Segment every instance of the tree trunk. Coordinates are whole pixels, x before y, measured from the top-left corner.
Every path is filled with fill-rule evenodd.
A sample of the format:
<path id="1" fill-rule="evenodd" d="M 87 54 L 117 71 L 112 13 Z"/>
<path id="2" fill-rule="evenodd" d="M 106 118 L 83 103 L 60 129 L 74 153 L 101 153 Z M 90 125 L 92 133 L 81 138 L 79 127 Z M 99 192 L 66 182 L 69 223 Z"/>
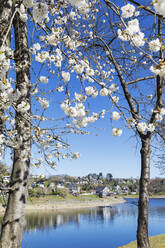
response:
<path id="1" fill-rule="evenodd" d="M 150 156 L 151 152 L 150 147 L 151 138 L 146 137 L 148 138 L 142 138 L 141 158 L 141 173 L 139 189 L 139 195 L 138 214 L 138 223 L 137 238 L 137 242 L 138 248 L 148 248 L 150 247 L 148 235 L 148 218 L 149 200 L 149 196 L 148 187 L 150 180 Z"/>
<path id="2" fill-rule="evenodd" d="M 30 139 L 31 135 L 30 117 L 30 109 L 25 109 L 23 112 L 19 110 L 15 110 L 15 128 L 17 132 L 18 141 L 19 147 L 16 149 L 14 149 L 13 167 L 11 176 L 10 187 L 8 202 L 5 214 L 3 220 L 2 224 L 2 228 L 0 238 L 0 248 L 21 248 L 22 234 L 23 229 L 24 225 L 25 207 L 26 200 L 27 194 L 27 187 L 29 170 L 30 160 L 30 153 L 31 143 Z M 15 16 L 13 24 L 14 25 L 15 39 L 15 61 L 17 70 L 16 71 L 16 87 L 21 93 L 17 103 L 17 106 L 23 101 L 30 104 L 30 58 L 28 48 L 27 30 L 26 23 L 20 19 L 19 12 Z M 19 4 L 19 1 L 16 2 Z"/>

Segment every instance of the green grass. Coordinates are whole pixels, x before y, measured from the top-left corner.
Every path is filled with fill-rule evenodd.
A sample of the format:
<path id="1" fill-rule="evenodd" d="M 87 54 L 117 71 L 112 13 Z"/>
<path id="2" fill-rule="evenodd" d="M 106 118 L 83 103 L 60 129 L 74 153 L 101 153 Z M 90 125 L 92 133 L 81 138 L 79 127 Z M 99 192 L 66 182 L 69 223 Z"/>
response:
<path id="1" fill-rule="evenodd" d="M 151 248 L 165 248 L 165 234 L 160 234 L 162 235 L 154 236 L 153 236 L 149 238 L 150 240 L 150 244 Z M 137 248 L 136 241 L 132 242 L 124 246 L 120 247 L 117 248 Z"/>
<path id="2" fill-rule="evenodd" d="M 72 200 L 76 202 L 82 202 L 98 200 L 101 202 L 103 199 L 98 197 L 97 195 L 93 195 L 85 196 L 87 195 L 83 196 L 83 195 L 78 196 L 74 196 L 68 193 L 66 197 L 64 198 L 59 196 L 51 195 L 47 196 L 33 197 L 28 197 L 28 203 L 40 203 L 40 204 L 49 201 L 47 202 L 52 201 L 60 202 L 63 201 L 72 201 Z"/>

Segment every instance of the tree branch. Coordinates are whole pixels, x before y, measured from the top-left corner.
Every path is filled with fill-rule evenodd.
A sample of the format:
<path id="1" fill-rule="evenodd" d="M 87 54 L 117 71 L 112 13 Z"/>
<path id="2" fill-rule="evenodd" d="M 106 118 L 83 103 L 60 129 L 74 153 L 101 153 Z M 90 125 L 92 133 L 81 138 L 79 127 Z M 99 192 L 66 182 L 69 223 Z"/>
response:
<path id="1" fill-rule="evenodd" d="M 131 95 L 127 87 L 127 85 L 123 76 L 121 70 L 120 66 L 114 57 L 111 50 L 110 49 L 106 43 L 101 37 L 96 37 L 104 44 L 104 48 L 106 52 L 107 50 L 109 54 L 107 55 L 110 60 L 113 64 L 116 70 L 121 83 L 121 86 L 124 92 L 125 97 L 130 108 L 130 110 L 134 119 L 137 120 L 138 120 L 138 112 L 136 107 L 134 103 L 134 100 Z"/>
<path id="2" fill-rule="evenodd" d="M 142 81 L 150 79 L 154 79 L 156 77 L 154 76 L 149 76 L 147 77 L 139 78 L 128 82 L 125 84 L 129 85 Z"/>

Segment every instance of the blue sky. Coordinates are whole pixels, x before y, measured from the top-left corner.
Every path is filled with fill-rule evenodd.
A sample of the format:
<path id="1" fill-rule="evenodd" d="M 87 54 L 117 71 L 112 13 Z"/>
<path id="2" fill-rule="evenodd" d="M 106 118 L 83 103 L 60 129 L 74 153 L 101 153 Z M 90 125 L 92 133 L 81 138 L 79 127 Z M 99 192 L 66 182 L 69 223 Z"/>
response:
<path id="1" fill-rule="evenodd" d="M 114 178 L 128 178 L 132 177 L 135 178 L 140 177 L 140 146 L 135 138 L 131 137 L 133 133 L 131 130 L 123 129 L 123 133 L 121 137 L 115 137 L 111 135 L 112 129 L 107 116 L 106 120 L 101 120 L 96 122 L 93 129 L 92 134 L 88 135 L 69 135 L 68 140 L 71 146 L 72 152 L 80 152 L 81 156 L 79 159 L 70 161 L 71 160 L 61 160 L 55 170 L 49 169 L 46 166 L 36 170 L 34 168 L 30 171 L 34 174 L 43 173 L 47 175 L 47 176 L 52 175 L 67 174 L 73 176 L 82 176 L 86 175 L 90 173 L 96 173 L 103 172 L 104 176 L 107 173 L 111 173 Z M 151 159 L 151 177 L 160 177 L 160 172 L 157 168 L 156 169 Z M 104 131 L 99 129 L 104 128 Z"/>

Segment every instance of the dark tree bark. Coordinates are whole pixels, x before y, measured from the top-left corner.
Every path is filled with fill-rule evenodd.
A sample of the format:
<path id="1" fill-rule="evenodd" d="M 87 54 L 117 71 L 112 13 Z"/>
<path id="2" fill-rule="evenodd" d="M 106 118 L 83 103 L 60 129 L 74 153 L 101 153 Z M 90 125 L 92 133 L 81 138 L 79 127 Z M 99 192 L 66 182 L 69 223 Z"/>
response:
<path id="1" fill-rule="evenodd" d="M 148 232 L 148 217 L 149 199 L 149 195 L 148 188 L 150 180 L 150 156 L 151 152 L 150 148 L 151 138 L 149 137 L 145 138 L 142 138 L 141 158 L 141 174 L 139 188 L 139 198 L 138 211 L 138 221 L 137 240 L 138 248 L 148 248 L 150 247 L 149 243 Z"/>
<path id="2" fill-rule="evenodd" d="M 0 240 L 0 248 L 21 248 L 22 234 L 23 229 L 24 225 L 25 207 L 26 200 L 27 194 L 27 186 L 29 170 L 30 160 L 30 153 L 31 143 L 30 139 L 31 135 L 29 114 L 30 116 L 30 110 L 22 112 L 15 110 L 15 120 L 16 122 L 15 127 L 17 131 L 19 139 L 19 148 L 15 149 L 14 152 L 13 167 L 11 176 L 9 196 L 8 202 L 5 214 L 3 219 Z M 16 13 L 13 24 L 14 25 L 15 39 L 15 61 L 17 70 L 16 71 L 16 88 L 21 92 L 21 96 L 18 100 L 17 105 L 24 101 L 30 104 L 30 57 L 28 49 L 27 28 L 26 23 L 21 20 L 19 13 Z M 19 1 L 16 2 L 19 4 Z"/>

